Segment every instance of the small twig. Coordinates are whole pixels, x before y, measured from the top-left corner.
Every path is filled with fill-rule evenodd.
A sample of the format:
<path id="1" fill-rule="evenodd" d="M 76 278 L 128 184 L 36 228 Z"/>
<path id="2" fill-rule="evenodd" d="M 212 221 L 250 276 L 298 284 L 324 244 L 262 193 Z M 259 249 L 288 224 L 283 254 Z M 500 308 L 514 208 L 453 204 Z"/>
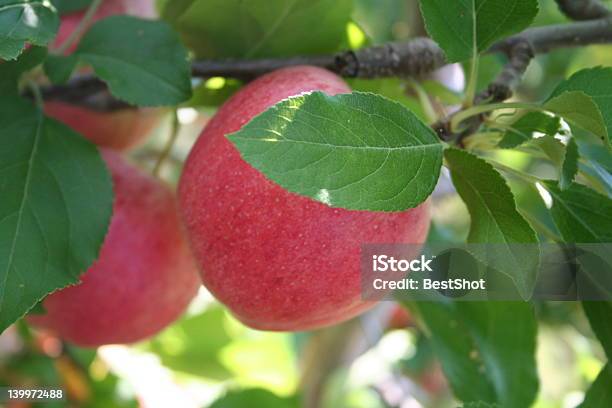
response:
<path id="1" fill-rule="evenodd" d="M 175 143 L 178 137 L 180 129 L 180 123 L 178 117 L 177 111 L 175 109 L 173 112 L 172 125 L 169 138 L 163 149 L 160 154 L 153 168 L 152 173 L 155 177 L 158 177 L 161 169 L 165 161 L 170 154 Z"/>
<path id="2" fill-rule="evenodd" d="M 561 12 L 571 19 L 576 20 L 591 20 L 605 17 L 610 14 L 610 10 L 599 0 L 556 0 L 558 6 Z"/>

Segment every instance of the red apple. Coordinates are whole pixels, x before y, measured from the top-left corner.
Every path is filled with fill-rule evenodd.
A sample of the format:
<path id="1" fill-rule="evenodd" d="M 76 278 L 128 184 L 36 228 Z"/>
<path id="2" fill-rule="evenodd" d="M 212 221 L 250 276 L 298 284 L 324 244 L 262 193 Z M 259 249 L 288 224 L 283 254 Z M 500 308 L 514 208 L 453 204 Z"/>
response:
<path id="1" fill-rule="evenodd" d="M 117 150 L 126 150 L 137 146 L 143 143 L 161 118 L 161 110 L 153 108 L 127 108 L 114 111 L 104 112 L 56 101 L 46 101 L 45 106 L 45 113 L 50 116 L 62 122 L 81 134 L 96 145 Z"/>
<path id="2" fill-rule="evenodd" d="M 92 24 L 97 21 L 109 16 L 121 14 L 126 14 L 146 18 L 152 18 L 156 16 L 155 9 L 154 0 L 103 0 L 91 21 Z M 59 47 L 71 34 L 80 22 L 85 13 L 85 9 L 77 12 L 70 13 L 62 16 L 60 25 L 55 40 L 50 46 L 51 50 Z M 69 54 L 75 50 L 78 45 L 78 38 L 64 53 Z"/>
<path id="3" fill-rule="evenodd" d="M 242 159 L 237 149 L 224 136 L 237 131 L 253 117 L 283 99 L 305 92 L 319 90 L 331 94 L 351 92 L 348 86 L 335 74 L 316 67 L 299 66 L 279 70 L 259 78 L 243 88 L 222 106 L 203 131 L 188 158 L 180 182 L 179 195 L 182 213 L 205 286 L 244 323 L 256 329 L 286 331 L 308 330 L 337 323 L 350 318 L 371 307 L 374 303 L 362 301 L 360 289 L 360 246 L 364 243 L 423 243 L 428 230 L 429 217 L 427 204 L 399 213 L 354 211 L 332 208 L 314 200 L 291 193 L 272 182 Z"/>
<path id="4" fill-rule="evenodd" d="M 171 190 L 152 177 L 141 172 L 110 151 L 104 151 L 103 156 L 112 174 L 114 184 L 115 198 L 112 220 L 98 260 L 85 273 L 80 284 L 60 290 L 48 296 L 42 303 L 47 314 L 30 316 L 29 320 L 33 323 L 56 332 L 59 336 L 82 346 L 95 346 L 114 343 L 131 343 L 153 335 L 175 320 L 184 310 L 196 293 L 200 283 L 195 264 L 181 227 L 175 198 Z"/>

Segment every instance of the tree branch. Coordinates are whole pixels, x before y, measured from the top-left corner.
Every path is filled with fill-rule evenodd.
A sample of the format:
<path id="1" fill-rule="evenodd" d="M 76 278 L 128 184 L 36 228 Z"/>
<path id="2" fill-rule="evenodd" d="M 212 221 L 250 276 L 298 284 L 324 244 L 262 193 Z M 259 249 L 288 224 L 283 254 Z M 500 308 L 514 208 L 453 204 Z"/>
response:
<path id="1" fill-rule="evenodd" d="M 599 0 L 556 0 L 558 6 L 562 13 L 571 19 L 576 20 L 590 20 L 607 17 L 610 13 L 610 10 Z"/>
<path id="2" fill-rule="evenodd" d="M 444 53 L 436 43 L 428 38 L 418 38 L 405 42 L 396 42 L 323 56 L 304 56 L 285 58 L 275 58 L 252 60 L 204 60 L 193 62 L 192 76 L 206 78 L 216 76 L 232 77 L 247 80 L 283 67 L 299 65 L 312 65 L 325 68 L 345 77 L 362 78 L 401 77 L 421 76 L 445 65 Z M 513 88 L 517 85 L 529 62 L 535 54 L 546 53 L 554 49 L 612 42 L 612 17 L 607 13 L 607 17 L 593 20 L 531 28 L 494 44 L 486 53 L 505 53 L 508 57 L 508 64 L 483 94 L 477 96 L 477 102 L 486 100 L 501 101 L 510 97 Z M 102 81 L 92 76 L 85 75 L 73 78 L 67 84 L 46 86 L 41 89 L 44 98 L 83 105 L 93 109 L 108 110 L 124 108 L 128 105 L 111 97 Z M 437 129 L 444 138 L 452 137 L 441 123 Z M 589 10 L 599 9 L 592 5 Z M 595 11 L 589 11 L 590 15 L 595 15 Z M 564 0 L 564 4 L 572 2 Z"/>

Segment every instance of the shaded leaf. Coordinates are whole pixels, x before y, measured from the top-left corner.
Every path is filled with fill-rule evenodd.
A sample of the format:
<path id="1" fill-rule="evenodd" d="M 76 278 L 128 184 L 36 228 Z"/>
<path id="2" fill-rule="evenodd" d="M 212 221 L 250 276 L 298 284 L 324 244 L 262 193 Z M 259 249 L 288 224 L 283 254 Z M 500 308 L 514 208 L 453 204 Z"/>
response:
<path id="1" fill-rule="evenodd" d="M 254 118 L 240 130 L 228 136 L 247 162 L 287 190 L 304 195 L 331 206 L 350 209 L 380 211 L 400 211 L 417 206 L 430 195 L 437 181 L 441 167 L 443 147 L 434 132 L 403 106 L 375 94 L 357 93 L 329 96 L 319 91 L 284 100 Z"/>
<path id="2" fill-rule="evenodd" d="M 515 201 L 512 193 L 502 176 L 487 162 L 467 152 L 456 149 L 446 149 L 445 159 L 451 173 L 452 181 L 470 213 L 471 222 L 467 242 L 474 243 L 507 244 L 505 246 L 493 245 L 475 255 L 489 265 L 508 276 L 515 282 L 520 293 L 525 299 L 529 298 L 535 284 L 537 268 L 539 263 L 539 251 L 536 233 L 516 209 Z M 519 243 L 534 245 L 512 245 Z"/>
<path id="3" fill-rule="evenodd" d="M 584 93 L 592 98 L 603 118 L 605 131 L 601 133 L 594 133 L 602 137 L 609 145 L 612 134 L 612 67 L 596 67 L 594 68 L 584 69 L 577 72 L 568 79 L 560 83 L 551 95 L 551 98 L 561 95 L 566 92 L 579 91 Z"/>
<path id="4" fill-rule="evenodd" d="M 247 58 L 270 57 L 329 53 L 337 50 L 346 35 L 346 26 L 350 19 L 352 8 L 352 0 L 185 0 L 167 3 L 163 13 L 164 18 L 171 22 L 181 34 L 186 44 L 193 49 L 198 57 L 228 57 Z"/>
<path id="5" fill-rule="evenodd" d="M 186 51 L 172 29 L 165 22 L 146 20 L 130 16 L 120 15 L 106 18 L 95 23 L 80 42 L 75 54 L 82 60 L 92 65 L 97 75 L 107 83 L 113 95 L 135 105 L 146 106 L 176 105 L 191 98 L 191 73 Z"/>
<path id="6" fill-rule="evenodd" d="M 209 408 L 232 408 L 255 407 L 278 408 L 299 408 L 299 403 L 297 398 L 290 398 L 278 396 L 265 389 L 259 388 L 254 388 L 250 389 L 235 391 L 231 391 L 214 402 Z"/>
<path id="7" fill-rule="evenodd" d="M 589 243 L 612 242 L 612 200 L 583 185 L 574 183 L 565 190 L 561 190 L 555 182 L 546 180 L 545 185 L 553 200 L 551 211 L 554 221 L 559 231 L 566 242 L 575 243 Z"/>
<path id="8" fill-rule="evenodd" d="M 48 43 L 55 37 L 59 24 L 59 19 L 56 12 L 49 2 L 42 0 L 0 0 L 0 59 L 4 59 L 9 60 L 17 58 L 25 48 L 26 43 L 40 46 L 44 46 Z"/>
<path id="9" fill-rule="evenodd" d="M 70 78 L 78 62 L 77 56 L 73 55 L 66 56 L 56 55 L 51 55 L 45 60 L 44 67 L 45 73 L 51 82 L 55 84 L 63 84 Z"/>
<path id="10" fill-rule="evenodd" d="M 565 150 L 565 154 L 562 166 L 561 171 L 559 182 L 559 188 L 562 190 L 566 190 L 573 181 L 578 171 L 578 147 L 574 138 L 572 136 L 569 140 Z"/>
<path id="11" fill-rule="evenodd" d="M 520 302 L 418 302 L 414 304 L 419 311 L 423 321 L 431 333 L 431 342 L 454 392 L 457 397 L 465 402 L 477 402 L 512 407 L 529 406 L 535 398 L 538 388 L 538 382 L 535 357 L 537 324 L 531 304 Z"/>
<path id="12" fill-rule="evenodd" d="M 112 186 L 109 174 L 96 148 L 64 125 L 45 117 L 29 103 L 16 98 L 0 99 L 0 137 L 11 142 L 0 144 L 0 198 L 0 317 L 0 330 L 3 330 L 33 307 L 43 296 L 55 290 L 77 282 L 79 277 L 97 257 L 109 224 L 112 208 Z"/>
<path id="13" fill-rule="evenodd" d="M 559 115 L 570 122 L 589 131 L 605 140 L 607 139 L 607 132 L 602 114 L 592 98 L 582 91 L 568 91 L 561 94 L 550 99 L 543 105 L 545 109 Z"/>
<path id="14" fill-rule="evenodd" d="M 535 132 L 543 133 L 546 135 L 554 136 L 558 131 L 560 127 L 560 118 L 551 116 L 541 112 L 529 112 L 522 116 L 511 125 L 512 129 L 506 131 L 497 145 L 501 148 L 513 148 L 518 146 L 527 141 L 531 140 Z"/>
<path id="15" fill-rule="evenodd" d="M 589 321 L 590 325 L 601 344 L 609 361 L 612 361 L 612 325 L 609 323 L 612 316 L 612 303 L 600 301 L 583 301 L 582 304 L 584 311 Z"/>
<path id="16" fill-rule="evenodd" d="M 487 49 L 497 40 L 518 32 L 529 26 L 538 12 L 538 2 L 534 0 L 474 0 L 458 1 L 436 0 L 421 0 L 420 4 L 427 31 L 432 38 L 441 46 L 450 62 L 460 62 L 471 58 L 474 54 L 483 52 Z"/>

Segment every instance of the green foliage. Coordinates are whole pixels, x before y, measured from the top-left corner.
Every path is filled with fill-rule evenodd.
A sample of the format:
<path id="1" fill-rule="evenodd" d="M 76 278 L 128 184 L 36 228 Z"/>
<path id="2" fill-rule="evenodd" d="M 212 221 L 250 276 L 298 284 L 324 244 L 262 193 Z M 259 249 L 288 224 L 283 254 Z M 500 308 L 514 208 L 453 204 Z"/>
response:
<path id="1" fill-rule="evenodd" d="M 493 245 L 474 255 L 512 279 L 523 297 L 529 298 L 535 282 L 539 256 L 537 236 L 532 228 L 517 210 L 513 195 L 502 176 L 487 162 L 467 152 L 455 149 L 446 149 L 445 154 L 446 163 L 450 170 L 453 183 L 458 193 L 466 204 L 471 218 L 470 229 L 467 242 L 474 243 L 506 244 L 504 245 Z M 514 246 L 519 243 L 535 245 Z"/>
<path id="2" fill-rule="evenodd" d="M 265 389 L 257 388 L 249 389 L 235 391 L 230 391 L 224 396 L 214 402 L 209 408 L 241 408 L 249 406 L 255 407 L 278 408 L 295 408 L 299 407 L 298 398 L 286 398 L 280 397 L 272 393 Z"/>
<path id="3" fill-rule="evenodd" d="M 68 81 L 72 74 L 78 62 L 78 57 L 73 54 L 68 56 L 54 55 L 49 55 L 44 63 L 44 69 L 45 73 L 52 83 L 57 84 L 62 84 Z"/>
<path id="4" fill-rule="evenodd" d="M 48 2 L 41 0 L 0 0 L 0 59 L 6 59 L 11 60 L 16 58 L 21 54 L 25 47 L 26 43 L 30 43 L 34 45 L 44 46 L 53 39 L 59 26 L 59 19 L 55 10 Z"/>
<path id="5" fill-rule="evenodd" d="M 12 142 L 0 144 L 0 168 L 2 172 L 0 211 L 0 261 L 0 331 L 21 317 L 45 295 L 57 289 L 77 282 L 80 274 L 86 270 L 97 257 L 110 220 L 112 205 L 112 190 L 110 178 L 103 162 L 94 146 L 66 127 L 46 117 L 29 103 L 15 98 L 0 100 L 0 138 Z"/>
<path id="6" fill-rule="evenodd" d="M 546 181 L 545 186 L 554 201 L 551 211 L 554 221 L 564 240 L 571 243 L 600 243 L 612 242 L 612 200 L 583 185 L 574 183 L 565 190 L 561 190 L 555 182 Z"/>
<path id="7" fill-rule="evenodd" d="M 421 8 L 427 30 L 430 35 L 443 49 L 449 62 L 459 62 L 470 59 L 476 54 L 485 51 L 497 40 L 520 31 L 530 25 L 538 11 L 538 0 L 477 0 L 457 1 L 435 0 L 420 0 Z"/>
<path id="8" fill-rule="evenodd" d="M 551 98 L 543 105 L 545 109 L 562 117 L 570 122 L 587 130 L 600 137 L 605 141 L 607 137 L 607 132 L 601 112 L 592 98 L 582 91 L 567 91 Z"/>
<path id="9" fill-rule="evenodd" d="M 231 339 L 225 327 L 225 310 L 219 307 L 214 307 L 200 314 L 185 318 L 170 327 L 143 346 L 147 350 L 154 352 L 166 367 L 176 370 L 205 378 L 224 379 L 230 377 L 230 373 L 220 361 L 220 351 L 230 343 Z"/>
<path id="10" fill-rule="evenodd" d="M 177 105 L 191 98 L 190 66 L 185 49 L 170 26 L 163 22 L 146 20 L 128 16 L 113 16 L 102 20 L 93 25 L 81 41 L 76 52 L 79 59 L 91 64 L 97 75 L 107 83 L 113 95 L 132 104 L 143 106 Z"/>
<path id="11" fill-rule="evenodd" d="M 529 112 L 517 119 L 505 133 L 503 137 L 497 145 L 501 148 L 514 148 L 532 139 L 534 132 L 544 133 L 546 135 L 554 136 L 560 128 L 560 118 L 548 115 L 541 112 L 533 111 L 535 112 Z"/>
<path id="12" fill-rule="evenodd" d="M 578 152 L 578 147 L 576 142 L 574 138 L 570 138 L 566 147 L 565 154 L 562 166 L 559 182 L 559 188 L 562 190 L 566 190 L 573 181 L 577 173 L 578 169 L 578 161 L 579 157 Z"/>
<path id="13" fill-rule="evenodd" d="M 555 97 L 567 92 L 578 91 L 583 92 L 591 98 L 603 117 L 605 128 L 601 133 L 595 132 L 610 146 L 612 135 L 612 67 L 595 67 L 597 68 L 585 69 L 577 72 L 568 79 L 559 84 L 550 97 Z M 574 102 L 576 109 L 581 101 L 580 99 Z"/>
<path id="14" fill-rule="evenodd" d="M 91 4 L 92 0 L 51 0 L 51 2 L 56 9 L 60 15 L 68 14 L 84 10 Z"/>
<path id="15" fill-rule="evenodd" d="M 609 361 L 612 361 L 612 325 L 610 325 L 610 318 L 612 315 L 612 303 L 600 301 L 586 301 L 581 304 L 595 334 L 602 345 Z"/>
<path id="16" fill-rule="evenodd" d="M 419 302 L 414 304 L 424 323 L 432 334 L 430 339 L 447 378 L 456 396 L 464 402 L 480 401 L 488 403 L 497 403 L 505 407 L 529 406 L 535 398 L 538 389 L 535 356 L 537 325 L 531 304 L 519 302 Z"/>
<path id="17" fill-rule="evenodd" d="M 251 58 L 311 54 L 322 54 L 337 50 L 346 35 L 345 28 L 350 19 L 352 8 L 352 0 L 252 0 L 248 1 L 234 0 L 183 0 L 168 3 L 162 13 L 163 17 L 174 25 L 181 34 L 186 44 L 193 49 L 198 57 L 230 57 Z"/>
<path id="18" fill-rule="evenodd" d="M 585 398 L 583 402 L 580 406 L 580 408 L 609 408 L 612 404 L 612 394 L 610 391 L 612 388 L 612 368 L 609 362 L 601 371 L 597 378 L 585 395 Z"/>
<path id="19" fill-rule="evenodd" d="M 330 206 L 362 210 L 399 211 L 414 207 L 421 203 L 431 194 L 439 176 L 443 148 L 434 132 L 414 115 L 399 104 L 373 94 L 358 93 L 329 96 L 320 91 L 284 100 L 254 118 L 239 131 L 227 136 L 240 151 L 244 159 L 271 179 L 290 191 L 313 198 Z"/>

